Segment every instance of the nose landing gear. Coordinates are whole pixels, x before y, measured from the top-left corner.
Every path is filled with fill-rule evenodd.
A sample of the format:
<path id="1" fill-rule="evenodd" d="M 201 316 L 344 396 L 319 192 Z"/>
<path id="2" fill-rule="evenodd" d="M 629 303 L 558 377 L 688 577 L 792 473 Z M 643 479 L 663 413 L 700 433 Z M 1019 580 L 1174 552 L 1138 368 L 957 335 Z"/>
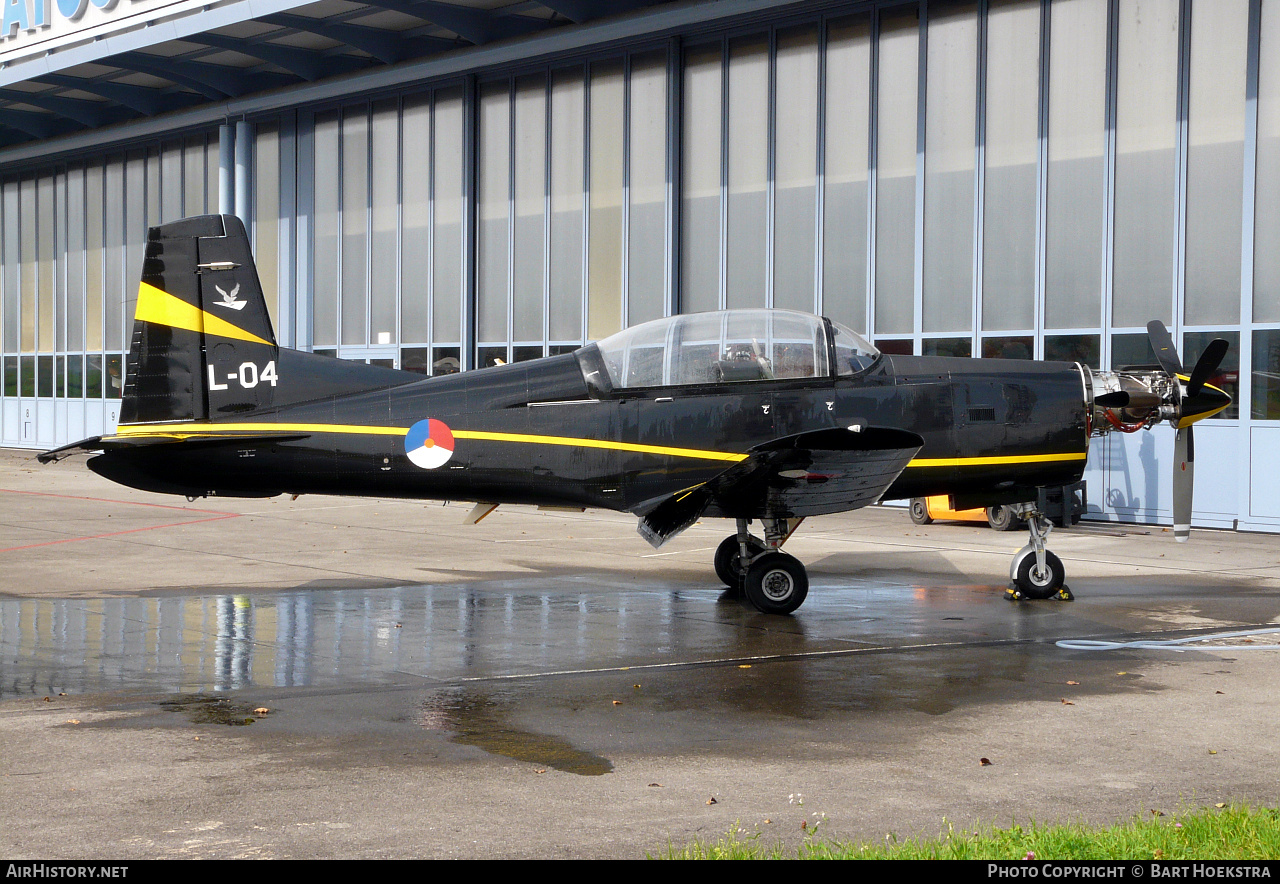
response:
<path id="1" fill-rule="evenodd" d="M 1010 568 L 1010 583 L 1005 596 L 1011 600 L 1034 599 L 1038 600 L 1054 598 L 1067 601 L 1075 598 L 1064 584 L 1065 571 L 1061 561 L 1054 553 L 1046 549 L 1045 541 L 1053 527 L 1052 521 L 1038 511 L 1034 503 L 1015 504 L 1011 509 L 1026 522 L 1030 536 L 1029 543 L 1015 555 Z"/>

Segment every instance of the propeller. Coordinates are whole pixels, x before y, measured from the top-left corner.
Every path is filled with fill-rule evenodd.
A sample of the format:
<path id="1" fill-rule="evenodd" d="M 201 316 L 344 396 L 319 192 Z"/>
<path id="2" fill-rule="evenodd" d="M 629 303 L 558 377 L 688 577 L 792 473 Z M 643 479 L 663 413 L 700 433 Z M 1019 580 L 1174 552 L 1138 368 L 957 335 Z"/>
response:
<path id="1" fill-rule="evenodd" d="M 1232 403 L 1229 395 L 1205 382 L 1214 374 L 1227 352 L 1229 345 L 1225 339 L 1214 339 L 1204 350 L 1189 376 L 1185 374 L 1171 335 L 1161 321 L 1153 320 L 1147 326 L 1151 346 L 1162 369 L 1173 383 L 1173 413 L 1169 418 L 1176 429 L 1173 487 L 1174 532 L 1176 542 L 1188 541 L 1192 509 L 1194 463 L 1194 442 L 1192 425 L 1197 421 L 1217 413 Z"/>

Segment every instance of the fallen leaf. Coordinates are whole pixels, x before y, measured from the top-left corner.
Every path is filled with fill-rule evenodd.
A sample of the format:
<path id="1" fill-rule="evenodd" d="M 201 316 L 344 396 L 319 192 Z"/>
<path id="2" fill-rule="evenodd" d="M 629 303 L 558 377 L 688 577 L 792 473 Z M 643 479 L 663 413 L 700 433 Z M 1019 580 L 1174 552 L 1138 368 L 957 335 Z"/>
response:
<path id="1" fill-rule="evenodd" d="M 718 803 L 713 796 L 706 801 L 706 805 L 711 806 L 709 805 L 714 805 Z"/>
<path id="2" fill-rule="evenodd" d="M 265 716 L 270 713 L 270 709 L 266 707 L 258 707 L 253 710 L 255 714 L 261 716 Z"/>
<path id="3" fill-rule="evenodd" d="M 803 831 L 807 829 L 807 820 L 803 820 L 801 823 L 800 827 Z"/>
<path id="4" fill-rule="evenodd" d="M 614 700 L 613 699 L 612 704 L 616 706 L 618 705 L 622 705 L 622 702 L 618 700 Z"/>
<path id="5" fill-rule="evenodd" d="M 1075 705 L 1074 702 L 1067 700 L 1067 699 L 1063 697 L 1061 701 L 1063 705 Z"/>
<path id="6" fill-rule="evenodd" d="M 737 668 L 743 669 L 747 669 L 752 668 L 750 664 L 740 664 Z"/>
<path id="7" fill-rule="evenodd" d="M 654 782 L 648 784 L 648 787 L 653 788 L 660 788 L 662 787 L 660 783 Z"/>
<path id="8" fill-rule="evenodd" d="M 1077 681 L 1069 680 L 1065 684 L 1075 686 L 1081 684 Z"/>
<path id="9" fill-rule="evenodd" d="M 763 820 L 764 824 L 772 824 L 772 823 L 771 819 L 767 818 Z"/>
<path id="10" fill-rule="evenodd" d="M 993 764 L 990 759 L 983 756 L 980 760 L 980 766 L 989 766 Z"/>
<path id="11" fill-rule="evenodd" d="M 81 723 L 80 720 L 76 719 L 71 719 L 66 723 L 77 725 Z"/>
<path id="12" fill-rule="evenodd" d="M 1160 817 L 1164 816 L 1163 812 L 1157 809 L 1153 809 L 1150 811 L 1153 816 Z"/>
<path id="13" fill-rule="evenodd" d="M 1209 749 L 1208 751 L 1210 755 L 1214 755 L 1218 754 L 1216 750 Z"/>
<path id="14" fill-rule="evenodd" d="M 1216 803 L 1214 806 L 1220 809 L 1227 807 L 1226 803 L 1222 803 L 1220 802 L 1221 803 Z"/>

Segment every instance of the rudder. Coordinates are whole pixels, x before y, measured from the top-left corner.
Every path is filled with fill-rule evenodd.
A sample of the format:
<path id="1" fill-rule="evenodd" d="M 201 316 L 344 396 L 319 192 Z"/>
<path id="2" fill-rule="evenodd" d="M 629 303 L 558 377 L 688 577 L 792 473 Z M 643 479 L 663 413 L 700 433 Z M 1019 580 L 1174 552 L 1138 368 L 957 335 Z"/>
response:
<path id="1" fill-rule="evenodd" d="M 271 406 L 275 389 L 276 361 L 279 353 L 243 223 L 233 215 L 213 215 L 190 218 L 149 229 L 127 365 L 120 419 L 122 424 L 217 419 Z"/>

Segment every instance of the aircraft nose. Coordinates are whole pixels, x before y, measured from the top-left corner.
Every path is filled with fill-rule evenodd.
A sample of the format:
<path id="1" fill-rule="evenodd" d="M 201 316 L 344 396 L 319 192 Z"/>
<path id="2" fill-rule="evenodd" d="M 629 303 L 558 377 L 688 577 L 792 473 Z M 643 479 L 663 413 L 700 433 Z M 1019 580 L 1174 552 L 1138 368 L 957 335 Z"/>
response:
<path id="1" fill-rule="evenodd" d="M 1182 401 L 1181 414 L 1177 424 L 1178 428 L 1184 428 L 1200 420 L 1213 416 L 1228 407 L 1232 402 L 1232 397 L 1221 389 L 1206 383 L 1192 396 L 1185 396 Z"/>

